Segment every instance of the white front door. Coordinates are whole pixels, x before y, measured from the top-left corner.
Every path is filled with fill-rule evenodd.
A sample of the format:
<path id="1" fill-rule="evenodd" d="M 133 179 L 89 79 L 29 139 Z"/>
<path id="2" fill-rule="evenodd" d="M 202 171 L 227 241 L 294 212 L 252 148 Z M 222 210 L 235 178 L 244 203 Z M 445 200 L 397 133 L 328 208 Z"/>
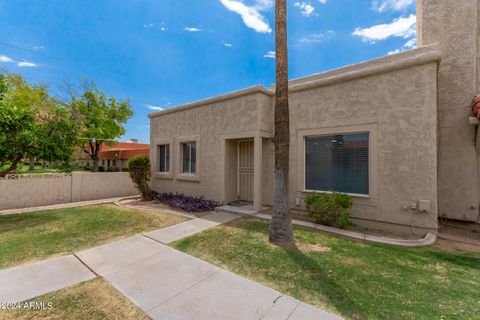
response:
<path id="1" fill-rule="evenodd" d="M 237 188 L 238 200 L 245 201 L 253 202 L 254 180 L 254 140 L 242 140 L 238 142 L 238 167 Z"/>

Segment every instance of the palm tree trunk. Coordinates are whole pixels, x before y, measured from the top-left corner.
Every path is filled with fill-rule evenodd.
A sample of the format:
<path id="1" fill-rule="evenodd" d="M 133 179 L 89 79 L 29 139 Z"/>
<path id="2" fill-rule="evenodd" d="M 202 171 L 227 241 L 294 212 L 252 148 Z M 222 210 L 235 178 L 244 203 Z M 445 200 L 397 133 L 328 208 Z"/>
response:
<path id="1" fill-rule="evenodd" d="M 286 7 L 286 0 L 276 0 L 276 84 L 275 107 L 275 135 L 274 139 L 275 149 L 275 169 L 273 202 L 272 217 L 269 236 L 270 242 L 283 247 L 290 247 L 294 246 L 294 240 L 290 212 L 288 202 L 289 166 L 289 144 L 290 140 L 289 117 L 288 88 L 288 65 Z"/>

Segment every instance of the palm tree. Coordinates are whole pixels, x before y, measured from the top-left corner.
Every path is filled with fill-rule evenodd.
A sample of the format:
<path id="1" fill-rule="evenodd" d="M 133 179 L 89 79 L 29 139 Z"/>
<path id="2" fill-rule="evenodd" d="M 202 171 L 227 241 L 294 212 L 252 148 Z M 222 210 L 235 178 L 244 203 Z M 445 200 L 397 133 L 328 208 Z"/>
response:
<path id="1" fill-rule="evenodd" d="M 288 62 L 287 39 L 287 23 L 286 0 L 276 0 L 276 75 L 275 114 L 275 134 L 274 138 L 275 150 L 275 174 L 272 217 L 270 227 L 269 238 L 270 242 L 283 247 L 290 247 L 294 246 L 294 240 L 290 212 L 288 202 L 289 162 L 289 141 L 290 137 L 289 122 L 288 83 Z"/>

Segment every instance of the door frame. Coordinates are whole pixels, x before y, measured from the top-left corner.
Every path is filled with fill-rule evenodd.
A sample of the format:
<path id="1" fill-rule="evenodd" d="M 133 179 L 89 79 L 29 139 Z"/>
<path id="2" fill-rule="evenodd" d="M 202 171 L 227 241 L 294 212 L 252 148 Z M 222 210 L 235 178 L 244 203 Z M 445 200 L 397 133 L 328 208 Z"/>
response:
<path id="1" fill-rule="evenodd" d="M 254 200 L 255 195 L 254 190 L 255 189 L 254 185 L 255 173 L 255 158 L 254 154 L 255 150 L 255 141 L 253 138 L 249 139 L 242 139 L 237 141 L 237 201 L 249 201 L 253 202 Z M 240 143 L 250 142 L 251 143 L 252 153 L 252 190 L 251 189 L 252 195 L 252 200 L 248 200 L 240 199 L 240 174 L 241 176 L 240 169 Z"/>

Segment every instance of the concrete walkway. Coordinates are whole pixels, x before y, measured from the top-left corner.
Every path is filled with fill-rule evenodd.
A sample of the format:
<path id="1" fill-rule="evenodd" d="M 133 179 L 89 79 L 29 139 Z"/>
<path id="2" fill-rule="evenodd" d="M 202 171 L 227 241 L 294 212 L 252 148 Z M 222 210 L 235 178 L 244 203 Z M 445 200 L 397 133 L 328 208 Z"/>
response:
<path id="1" fill-rule="evenodd" d="M 76 255 L 96 273 L 102 276 L 113 286 L 145 312 L 153 319 L 211 320 L 216 319 L 226 320 L 249 319 L 253 320 L 262 319 L 288 320 L 338 319 L 342 318 L 330 314 L 272 289 L 229 272 L 146 237 L 137 236 L 131 238 L 81 252 Z"/>
<path id="2" fill-rule="evenodd" d="M 271 319 L 285 320 L 336 319 L 340 318 L 262 285 L 239 276 L 176 250 L 166 245 L 171 242 L 236 219 L 241 216 L 228 213 L 218 212 L 206 216 L 144 234 L 135 236 L 80 252 L 75 254 L 0 271 L 0 302 L 18 302 L 27 300 L 101 276 L 152 318 L 173 320 L 180 319 L 190 320 Z"/>
<path id="3" fill-rule="evenodd" d="M 14 209 L 0 210 L 0 215 L 9 215 L 26 213 L 40 211 L 60 209 L 79 207 L 95 205 L 111 203 L 114 203 L 126 197 L 120 197 L 118 198 L 111 198 L 95 200 L 77 202 L 73 202 L 43 206 Z"/>

